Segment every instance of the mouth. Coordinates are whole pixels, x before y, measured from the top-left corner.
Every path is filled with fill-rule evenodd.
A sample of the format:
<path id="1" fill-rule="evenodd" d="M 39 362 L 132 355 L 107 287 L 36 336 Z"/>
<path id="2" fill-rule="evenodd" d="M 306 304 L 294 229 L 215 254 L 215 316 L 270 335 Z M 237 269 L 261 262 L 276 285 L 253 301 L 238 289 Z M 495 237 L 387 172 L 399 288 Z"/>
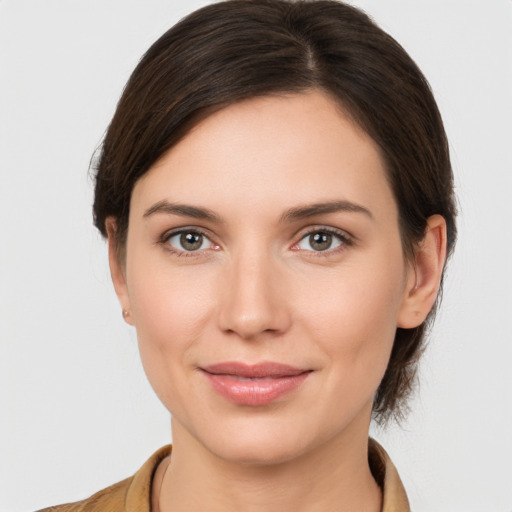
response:
<path id="1" fill-rule="evenodd" d="M 312 373 L 312 369 L 304 369 L 273 362 L 265 362 L 253 365 L 236 362 L 225 362 L 200 368 L 216 392 L 231 402 L 239 405 L 260 406 L 269 404 L 291 393 L 299 387 L 307 378 Z"/>

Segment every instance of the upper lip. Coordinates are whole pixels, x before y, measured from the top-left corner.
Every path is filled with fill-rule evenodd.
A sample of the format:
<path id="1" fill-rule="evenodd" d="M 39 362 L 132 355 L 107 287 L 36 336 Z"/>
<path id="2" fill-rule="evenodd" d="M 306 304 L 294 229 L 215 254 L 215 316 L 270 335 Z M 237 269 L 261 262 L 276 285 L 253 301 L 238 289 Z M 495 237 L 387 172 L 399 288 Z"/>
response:
<path id="1" fill-rule="evenodd" d="M 272 377 L 274 378 L 295 376 L 310 371 L 309 370 L 275 362 L 265 362 L 254 364 L 249 364 L 233 361 L 223 362 L 202 367 L 200 368 L 210 374 L 221 375 L 228 375 L 246 378 L 259 378 Z"/>

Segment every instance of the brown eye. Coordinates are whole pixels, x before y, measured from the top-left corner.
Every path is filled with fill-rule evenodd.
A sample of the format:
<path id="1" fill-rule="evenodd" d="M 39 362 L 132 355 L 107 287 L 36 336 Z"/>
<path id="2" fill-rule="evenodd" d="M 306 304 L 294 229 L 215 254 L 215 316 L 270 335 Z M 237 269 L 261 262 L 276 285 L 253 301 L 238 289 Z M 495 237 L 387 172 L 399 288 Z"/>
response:
<path id="1" fill-rule="evenodd" d="M 191 251 L 195 251 L 201 248 L 203 241 L 203 235 L 198 233 L 182 233 L 180 236 L 180 243 L 182 247 L 186 250 Z"/>
<path id="2" fill-rule="evenodd" d="M 324 251 L 330 248 L 332 244 L 332 235 L 328 233 L 315 233 L 309 236 L 309 243 L 312 248 L 317 251 Z"/>
<path id="3" fill-rule="evenodd" d="M 327 231 L 323 231 L 319 230 L 308 234 L 301 239 L 298 246 L 301 250 L 319 252 L 329 251 L 341 246 L 342 244 L 346 243 L 346 239 L 341 235 Z"/>

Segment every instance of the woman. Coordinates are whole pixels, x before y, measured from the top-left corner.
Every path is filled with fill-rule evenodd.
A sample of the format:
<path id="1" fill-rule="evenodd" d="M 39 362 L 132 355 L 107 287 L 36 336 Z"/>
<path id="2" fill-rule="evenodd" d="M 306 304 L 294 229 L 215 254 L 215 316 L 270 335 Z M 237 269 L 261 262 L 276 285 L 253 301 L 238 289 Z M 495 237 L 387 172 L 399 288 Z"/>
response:
<path id="1" fill-rule="evenodd" d="M 95 224 L 108 241 L 112 278 L 125 321 L 136 328 L 144 368 L 158 397 L 172 414 L 173 447 L 163 447 L 132 477 L 78 503 L 47 509 L 67 511 L 330 510 L 406 511 L 410 509 L 397 472 L 384 450 L 367 436 L 371 417 L 384 421 L 402 411 L 412 384 L 426 326 L 433 313 L 445 265 L 455 240 L 453 182 L 445 134 L 437 107 L 424 77 L 402 48 L 358 10 L 336 1 L 305 2 L 232 0 L 199 9 L 170 30 L 150 48 L 130 78 L 104 140 L 96 171 Z"/>

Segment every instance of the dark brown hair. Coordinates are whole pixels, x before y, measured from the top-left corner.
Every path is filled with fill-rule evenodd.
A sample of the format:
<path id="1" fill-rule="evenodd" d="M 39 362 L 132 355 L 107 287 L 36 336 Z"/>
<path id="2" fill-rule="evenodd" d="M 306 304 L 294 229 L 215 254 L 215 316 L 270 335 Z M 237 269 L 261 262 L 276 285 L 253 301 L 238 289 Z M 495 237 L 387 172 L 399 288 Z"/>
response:
<path id="1" fill-rule="evenodd" d="M 414 247 L 423 237 L 429 215 L 440 214 L 445 218 L 448 230 L 448 254 L 452 250 L 456 235 L 453 181 L 447 141 L 440 115 L 427 81 L 403 48 L 360 10 L 337 1 L 230 0 L 199 9 L 174 26 L 151 46 L 130 77 L 106 134 L 97 163 L 94 220 L 102 234 L 106 235 L 105 219 L 110 215 L 116 218 L 118 247 L 125 247 L 131 193 L 138 179 L 194 126 L 210 114 L 236 102 L 259 96 L 321 89 L 335 99 L 346 113 L 373 138 L 380 148 L 397 205 L 404 253 L 409 256 L 414 253 Z M 425 323 L 414 329 L 398 328 L 389 364 L 374 401 L 374 415 L 379 421 L 400 412 L 411 389 L 427 323 L 432 320 L 433 310 Z"/>

